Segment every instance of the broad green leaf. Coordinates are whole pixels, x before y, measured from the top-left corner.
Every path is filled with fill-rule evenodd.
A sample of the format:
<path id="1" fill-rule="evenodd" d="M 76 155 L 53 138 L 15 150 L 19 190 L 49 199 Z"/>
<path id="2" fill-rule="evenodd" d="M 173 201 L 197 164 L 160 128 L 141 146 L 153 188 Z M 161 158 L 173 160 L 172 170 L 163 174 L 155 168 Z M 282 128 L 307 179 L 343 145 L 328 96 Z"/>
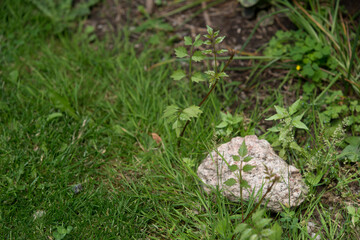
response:
<path id="1" fill-rule="evenodd" d="M 296 117 L 294 119 L 293 117 L 292 124 L 293 126 L 299 129 L 309 130 L 306 125 L 302 122 Z"/>
<path id="2" fill-rule="evenodd" d="M 218 125 L 217 124 L 216 128 L 224 128 L 228 126 L 228 123 L 224 121 L 223 121 Z"/>
<path id="3" fill-rule="evenodd" d="M 200 38 L 201 35 L 197 35 L 193 44 L 195 48 L 196 47 L 199 47 L 200 46 L 204 43 Z"/>
<path id="4" fill-rule="evenodd" d="M 175 53 L 178 58 L 183 58 L 189 56 L 187 52 L 186 48 L 181 46 L 182 47 L 179 47 L 175 49 Z"/>
<path id="5" fill-rule="evenodd" d="M 233 160 L 237 162 L 238 161 L 240 161 L 240 156 L 234 155 L 232 156 Z"/>
<path id="6" fill-rule="evenodd" d="M 245 188 L 250 188 L 250 186 L 246 180 L 242 179 L 240 181 L 240 185 Z"/>
<path id="7" fill-rule="evenodd" d="M 215 32 L 214 33 L 214 37 L 217 37 L 219 34 L 220 30 L 219 30 Z"/>
<path id="8" fill-rule="evenodd" d="M 237 165 L 233 164 L 235 165 L 231 165 L 229 168 L 231 172 L 233 172 L 239 169 Z"/>
<path id="9" fill-rule="evenodd" d="M 170 117 L 174 115 L 178 112 L 179 108 L 179 107 L 175 105 L 171 105 L 169 106 L 164 110 L 164 114 L 163 117 L 166 118 Z"/>
<path id="10" fill-rule="evenodd" d="M 194 82 L 198 82 L 196 83 L 200 82 L 205 81 L 207 80 L 205 76 L 201 73 L 199 72 L 196 72 L 196 74 L 195 72 L 191 78 L 191 80 Z"/>
<path id="11" fill-rule="evenodd" d="M 289 114 L 292 115 L 296 112 L 297 112 L 299 108 L 301 105 L 300 106 L 301 100 L 302 99 L 298 99 L 297 101 L 292 104 L 289 108 Z"/>
<path id="12" fill-rule="evenodd" d="M 191 118 L 192 117 L 196 117 L 201 116 L 199 115 L 203 112 L 199 109 L 201 108 L 198 106 L 192 105 L 194 106 L 191 106 L 183 110 L 183 113 L 187 115 L 187 116 Z"/>
<path id="13" fill-rule="evenodd" d="M 187 45 L 192 45 L 193 44 L 192 39 L 191 37 L 187 36 L 185 36 L 184 39 L 184 44 Z"/>
<path id="14" fill-rule="evenodd" d="M 286 153 L 285 149 L 281 149 L 279 153 L 279 155 L 281 158 L 286 159 Z"/>
<path id="15" fill-rule="evenodd" d="M 268 131 L 273 132 L 279 132 L 280 130 L 278 126 L 274 126 L 274 127 L 267 129 Z M 266 120 L 268 120 L 267 118 Z"/>
<path id="16" fill-rule="evenodd" d="M 201 51 L 195 51 L 192 57 L 192 59 L 196 62 L 202 61 L 205 57 Z"/>
<path id="17" fill-rule="evenodd" d="M 261 218 L 261 219 L 255 222 L 254 221 L 255 226 L 259 229 L 263 229 L 264 228 L 269 224 L 271 223 L 272 219 L 265 218 Z"/>
<path id="18" fill-rule="evenodd" d="M 227 186 L 230 187 L 236 184 L 238 182 L 233 178 L 231 178 L 227 180 L 223 183 Z"/>
<path id="19" fill-rule="evenodd" d="M 243 160 L 243 162 L 248 162 L 252 160 L 254 158 L 250 156 L 246 156 Z"/>
<path id="20" fill-rule="evenodd" d="M 251 166 L 253 165 L 246 164 L 243 168 L 242 170 L 245 172 L 249 172 L 250 171 L 257 166 Z"/>
<path id="21" fill-rule="evenodd" d="M 248 224 L 244 223 L 240 223 L 242 224 L 238 224 L 235 229 L 234 231 L 235 235 L 237 233 L 241 233 L 246 229 L 248 228 Z"/>
<path id="22" fill-rule="evenodd" d="M 244 139 L 238 151 L 238 152 L 241 157 L 245 157 L 246 156 L 248 151 L 247 152 L 247 147 L 245 141 L 245 139 Z"/>
<path id="23" fill-rule="evenodd" d="M 280 240 L 282 239 L 281 235 L 282 237 L 282 229 L 280 225 L 276 222 L 275 223 L 272 227 L 271 230 L 272 230 L 272 234 L 269 236 L 270 240 Z"/>
<path id="24" fill-rule="evenodd" d="M 303 150 L 296 142 L 291 142 L 289 146 L 291 146 L 289 147 L 300 152 L 304 151 Z"/>
<path id="25" fill-rule="evenodd" d="M 273 120 L 278 120 L 283 118 L 284 117 L 278 114 L 276 114 L 272 116 L 266 119 L 264 119 L 268 121 Z"/>
<path id="26" fill-rule="evenodd" d="M 182 78 L 186 77 L 186 74 L 183 70 L 179 69 L 175 71 L 170 77 L 177 81 L 182 79 Z"/>
<path id="27" fill-rule="evenodd" d="M 278 115 L 282 118 L 284 118 L 288 116 L 288 113 L 286 109 L 279 106 L 276 106 L 275 104 L 275 109 Z"/>

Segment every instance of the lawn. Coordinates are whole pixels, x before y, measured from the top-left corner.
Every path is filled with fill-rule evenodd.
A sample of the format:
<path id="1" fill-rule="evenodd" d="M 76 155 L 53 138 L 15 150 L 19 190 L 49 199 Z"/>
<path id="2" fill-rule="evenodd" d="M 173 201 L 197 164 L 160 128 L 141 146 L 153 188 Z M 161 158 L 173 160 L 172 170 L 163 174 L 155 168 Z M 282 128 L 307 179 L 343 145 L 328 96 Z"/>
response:
<path id="1" fill-rule="evenodd" d="M 104 33 L 91 25 L 89 20 L 98 9 L 112 1 L 65 1 L 53 7 L 48 1 L 34 0 L 25 1 L 2 0 L 0 7 L 0 239 L 251 239 L 296 239 L 360 239 L 360 115 L 359 12 L 346 15 L 346 9 L 337 1 L 308 1 L 304 3 L 276 1 L 278 8 L 269 15 L 286 14 L 296 27 L 292 30 L 279 30 L 258 48 L 251 38 L 258 35 L 262 28 L 255 19 L 251 30 L 228 66 L 229 55 L 200 57 L 190 70 L 199 72 L 197 80 L 188 82 L 189 57 L 178 53 L 190 47 L 181 35 L 184 29 L 167 20 L 183 14 L 191 17 L 187 24 L 204 16 L 196 10 L 206 2 L 210 10 L 237 1 L 159 1 L 157 7 L 168 13 L 161 18 L 150 16 L 138 1 L 115 1 L 119 6 L 130 5 L 125 9 L 127 18 L 118 29 Z M 309 190 L 306 200 L 297 208 L 286 208 L 280 213 L 258 211 L 246 221 L 249 238 L 239 227 L 242 222 L 238 215 L 251 213 L 255 206 L 242 201 L 231 202 L 215 189 L 210 195 L 205 192 L 196 171 L 203 159 L 218 145 L 227 142 L 233 137 L 254 134 L 269 141 L 280 156 L 299 169 Z M 222 62 L 228 76 L 213 77 L 223 69 L 220 65 L 209 78 L 201 72 L 213 69 L 216 62 Z M 296 113 L 285 113 L 288 108 L 300 98 Z M 177 106 L 177 115 L 166 117 L 169 106 Z M 257 226 L 256 219 L 270 219 L 264 226 Z M 80 10 L 74 2 L 87 3 Z M 189 118 L 191 120 L 183 134 L 180 133 Z M 267 226 L 272 232 L 267 238 L 264 230 Z M 193 112 L 181 116 L 191 105 Z M 213 27 L 222 35 L 230 32 Z M 293 120 L 301 115 L 302 125 Z M 190 31 L 185 31 L 185 36 L 191 36 Z"/>

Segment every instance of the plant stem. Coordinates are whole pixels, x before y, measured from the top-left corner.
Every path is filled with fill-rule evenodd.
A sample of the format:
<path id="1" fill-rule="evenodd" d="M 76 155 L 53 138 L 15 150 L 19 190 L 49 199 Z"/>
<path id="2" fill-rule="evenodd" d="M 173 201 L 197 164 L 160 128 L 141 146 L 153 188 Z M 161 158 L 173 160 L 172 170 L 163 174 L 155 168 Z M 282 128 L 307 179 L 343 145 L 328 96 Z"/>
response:
<path id="1" fill-rule="evenodd" d="M 215 82 L 207 94 L 198 105 L 199 107 L 203 105 L 203 104 L 208 98 L 210 94 L 211 94 L 215 87 L 218 82 L 219 78 L 218 80 L 217 78 Z M 232 54 L 226 63 L 224 67 L 221 71 L 220 73 L 224 72 L 231 62 L 232 61 L 235 54 L 235 52 L 232 48 L 230 52 Z M 179 137 L 178 143 L 178 147 L 180 147 L 180 138 L 183 137 L 184 133 L 186 129 L 186 128 L 190 122 L 190 120 L 187 120 Z M 216 61 L 216 57 L 215 60 Z M 216 62 L 214 63 L 216 64 Z M 215 54 L 216 56 L 216 53 Z"/>
<path id="2" fill-rule="evenodd" d="M 190 98 L 190 104 L 192 104 L 192 99 L 193 101 L 192 96 L 192 64 L 193 48 L 194 48 L 192 44 L 190 52 L 189 66 L 189 70 L 188 74 L 189 74 L 188 78 L 189 82 Z"/>

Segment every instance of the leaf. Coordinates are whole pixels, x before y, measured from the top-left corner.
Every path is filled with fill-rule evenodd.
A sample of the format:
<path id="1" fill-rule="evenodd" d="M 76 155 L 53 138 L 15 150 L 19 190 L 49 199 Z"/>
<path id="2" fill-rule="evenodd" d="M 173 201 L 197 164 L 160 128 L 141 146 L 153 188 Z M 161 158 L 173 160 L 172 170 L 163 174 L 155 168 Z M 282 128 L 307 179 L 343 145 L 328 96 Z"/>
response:
<path id="1" fill-rule="evenodd" d="M 209 35 L 213 35 L 213 29 L 209 26 L 207 24 L 207 31 Z"/>
<path id="2" fill-rule="evenodd" d="M 289 114 L 292 115 L 296 112 L 297 112 L 299 108 L 301 105 L 300 106 L 301 100 L 302 99 L 298 99 L 297 101 L 292 104 L 289 108 Z"/>
<path id="3" fill-rule="evenodd" d="M 170 77 L 177 81 L 182 79 L 182 78 L 186 77 L 186 74 L 183 70 L 179 69 L 175 71 Z"/>
<path id="4" fill-rule="evenodd" d="M 202 45 L 204 42 L 200 39 L 201 35 L 200 34 L 196 36 L 195 39 L 194 44 L 193 42 L 194 47 L 198 47 Z"/>
<path id="5" fill-rule="evenodd" d="M 208 71 L 203 72 L 211 77 L 214 77 L 215 75 L 215 71 L 210 70 Z"/>
<path id="6" fill-rule="evenodd" d="M 223 183 L 227 186 L 230 187 L 236 184 L 238 182 L 233 178 L 231 178 L 227 180 Z"/>
<path id="7" fill-rule="evenodd" d="M 240 223 L 242 224 L 238 224 L 235 229 L 234 232 L 235 234 L 240 233 L 241 233 L 246 229 L 248 228 L 248 224 L 244 223 Z"/>
<path id="8" fill-rule="evenodd" d="M 173 125 L 172 128 L 173 129 L 175 130 L 177 138 L 178 136 L 179 138 L 181 131 L 180 133 L 181 129 L 181 125 L 179 120 L 176 120 Z"/>
<path id="9" fill-rule="evenodd" d="M 241 146 L 240 147 L 238 151 L 238 152 L 241 157 L 245 157 L 246 156 L 248 151 L 247 152 L 247 147 L 245 141 L 245 139 L 244 139 Z"/>
<path id="10" fill-rule="evenodd" d="M 254 158 L 250 156 L 246 156 L 243 160 L 243 162 L 248 162 L 252 160 Z"/>
<path id="11" fill-rule="evenodd" d="M 187 45 L 192 45 L 193 44 L 192 39 L 191 37 L 187 36 L 185 36 L 184 39 L 184 44 Z"/>
<path id="12" fill-rule="evenodd" d="M 281 227 L 276 221 L 275 224 L 272 226 L 271 231 L 272 229 L 272 233 L 269 237 L 270 240 L 281 240 L 282 232 L 283 232 Z"/>
<path id="13" fill-rule="evenodd" d="M 187 115 L 190 118 L 195 117 L 199 117 L 202 112 L 200 109 L 200 107 L 198 106 L 192 105 L 194 106 L 191 106 L 183 110 L 183 113 Z"/>
<path id="14" fill-rule="evenodd" d="M 192 57 L 192 59 L 196 62 L 202 61 L 205 57 L 201 51 L 195 51 Z"/>
<path id="15" fill-rule="evenodd" d="M 230 171 L 233 172 L 239 169 L 237 165 L 235 164 L 230 166 L 229 167 Z"/>
<path id="16" fill-rule="evenodd" d="M 274 127 L 267 129 L 268 131 L 273 132 L 279 132 L 280 130 L 278 126 L 274 126 Z M 267 118 L 266 120 L 268 120 Z"/>
<path id="17" fill-rule="evenodd" d="M 211 55 L 212 54 L 212 50 L 208 49 L 209 50 L 203 50 L 202 53 L 206 55 Z M 206 42 L 204 43 L 208 45 Z M 211 45 L 211 42 L 210 43 Z"/>
<path id="18" fill-rule="evenodd" d="M 220 49 L 219 51 L 218 49 L 216 53 L 219 54 L 225 53 L 229 51 L 225 49 Z"/>
<path id="19" fill-rule="evenodd" d="M 175 105 L 171 105 L 169 106 L 164 110 L 164 114 L 163 117 L 166 118 L 170 117 L 174 115 L 176 114 L 174 113 L 177 113 L 179 109 L 179 107 Z"/>
<path id="20" fill-rule="evenodd" d="M 178 58 L 183 58 L 189 56 L 186 49 L 184 48 L 186 47 L 181 47 L 183 46 L 179 47 L 175 49 L 175 53 Z"/>
<path id="21" fill-rule="evenodd" d="M 275 105 L 275 109 L 278 115 L 282 117 L 283 118 L 288 116 L 288 113 L 286 109 L 282 107 L 278 106 Z"/>
<path id="22" fill-rule="evenodd" d="M 291 142 L 289 146 L 291 148 L 300 152 L 304 151 L 303 150 L 296 142 Z"/>
<path id="23" fill-rule="evenodd" d="M 201 73 L 199 72 L 195 72 L 197 73 L 194 73 L 192 77 L 191 76 L 191 80 L 194 82 L 198 82 L 196 83 L 206 81 L 206 77 Z"/>
<path id="24" fill-rule="evenodd" d="M 245 188 L 250 188 L 250 186 L 246 180 L 242 179 L 240 181 L 240 186 L 244 187 Z"/>
<path id="25" fill-rule="evenodd" d="M 57 108 L 65 112 L 72 117 L 77 120 L 79 119 L 78 115 L 76 114 L 74 109 L 72 108 L 68 99 L 62 96 L 56 92 L 52 90 L 49 90 L 49 97 L 53 104 L 54 104 L 55 108 Z"/>
<path id="26" fill-rule="evenodd" d="M 157 144 L 160 144 L 162 141 L 161 137 L 156 133 L 151 133 L 151 135 L 154 141 L 156 141 Z"/>
<path id="27" fill-rule="evenodd" d="M 224 40 L 225 36 L 221 36 L 223 37 L 217 37 L 215 41 L 216 44 L 218 44 L 222 42 Z"/>
<path id="28" fill-rule="evenodd" d="M 228 123 L 224 121 L 223 121 L 218 125 L 217 124 L 216 128 L 224 128 L 228 126 Z"/>
<path id="29" fill-rule="evenodd" d="M 48 116 L 46 121 L 49 121 L 56 118 L 61 117 L 64 115 L 60 112 L 55 112 L 57 113 L 53 113 L 49 115 Z"/>
<path id="30" fill-rule="evenodd" d="M 251 166 L 253 165 L 246 164 L 243 168 L 242 170 L 245 172 L 249 172 L 254 168 L 257 166 Z"/>
<path id="31" fill-rule="evenodd" d="M 303 114 L 298 116 L 297 116 L 293 118 L 291 123 L 292 123 L 293 126 L 299 129 L 309 130 L 307 126 L 302 122 L 299 120 L 302 118 Z"/>
<path id="32" fill-rule="evenodd" d="M 222 72 L 218 74 L 218 77 L 230 77 L 224 72 Z"/>
<path id="33" fill-rule="evenodd" d="M 237 162 L 238 161 L 240 161 L 240 157 L 236 155 L 234 155 L 232 156 L 233 160 Z"/>

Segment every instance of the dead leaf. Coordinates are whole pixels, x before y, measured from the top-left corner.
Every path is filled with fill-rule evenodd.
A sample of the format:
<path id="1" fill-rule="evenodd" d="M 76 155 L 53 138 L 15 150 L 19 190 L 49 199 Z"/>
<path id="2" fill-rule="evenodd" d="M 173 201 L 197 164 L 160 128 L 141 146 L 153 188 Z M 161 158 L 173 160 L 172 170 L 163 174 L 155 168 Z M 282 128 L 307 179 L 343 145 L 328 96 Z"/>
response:
<path id="1" fill-rule="evenodd" d="M 156 133 L 151 133 L 151 135 L 153 139 L 154 140 L 155 140 L 157 144 L 160 144 L 162 141 L 161 137 Z"/>

